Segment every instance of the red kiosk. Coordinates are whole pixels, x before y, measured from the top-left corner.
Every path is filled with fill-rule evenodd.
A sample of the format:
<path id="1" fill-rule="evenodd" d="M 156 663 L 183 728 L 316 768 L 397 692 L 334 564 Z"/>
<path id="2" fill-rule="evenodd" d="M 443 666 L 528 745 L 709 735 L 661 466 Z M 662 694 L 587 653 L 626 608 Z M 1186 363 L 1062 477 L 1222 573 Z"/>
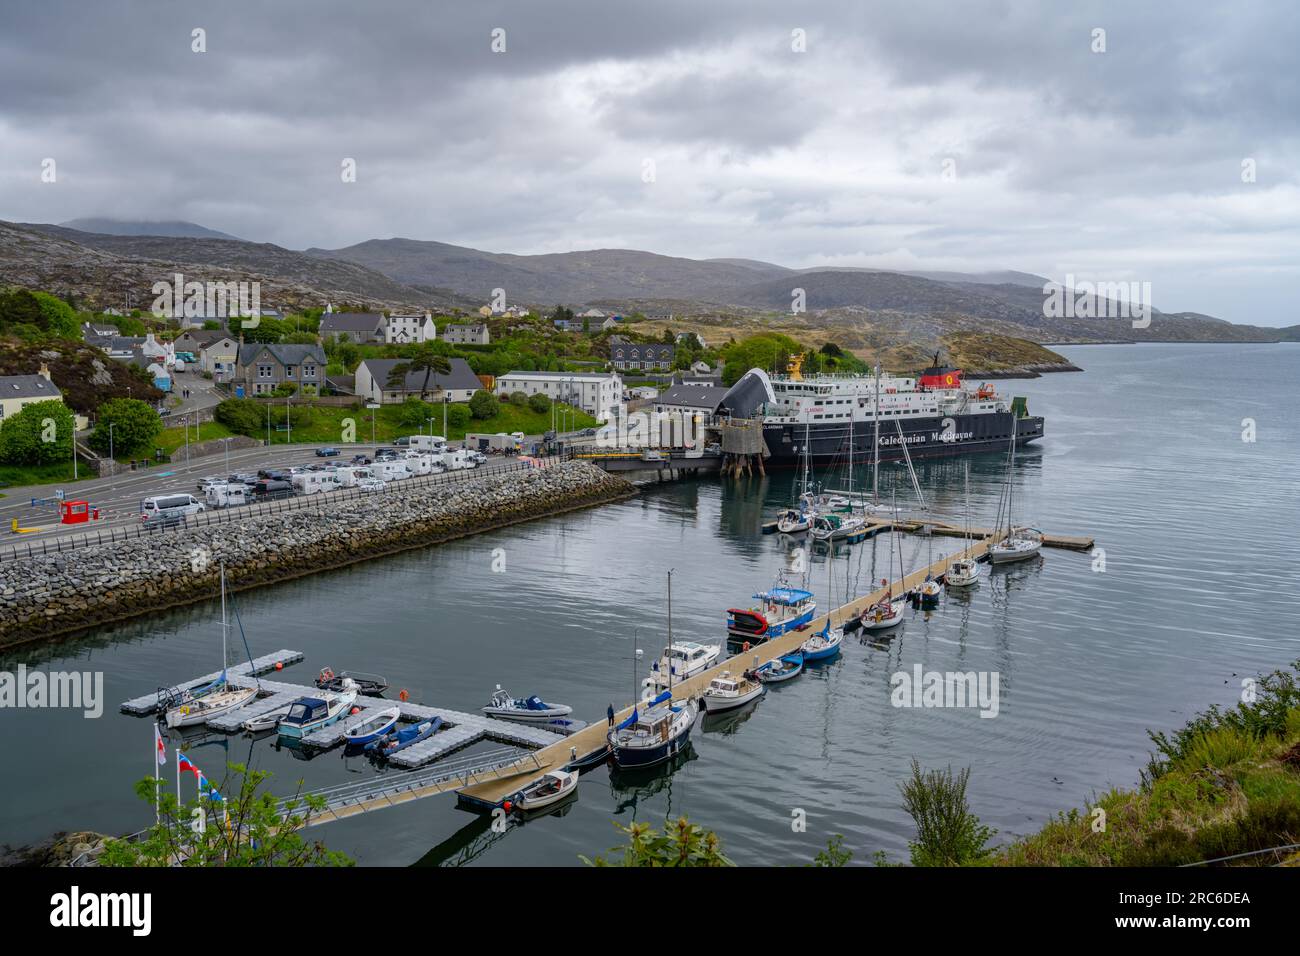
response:
<path id="1" fill-rule="evenodd" d="M 98 520 L 98 509 L 91 509 L 87 500 L 60 501 L 61 520 L 62 524 L 86 523 L 92 519 Z"/>

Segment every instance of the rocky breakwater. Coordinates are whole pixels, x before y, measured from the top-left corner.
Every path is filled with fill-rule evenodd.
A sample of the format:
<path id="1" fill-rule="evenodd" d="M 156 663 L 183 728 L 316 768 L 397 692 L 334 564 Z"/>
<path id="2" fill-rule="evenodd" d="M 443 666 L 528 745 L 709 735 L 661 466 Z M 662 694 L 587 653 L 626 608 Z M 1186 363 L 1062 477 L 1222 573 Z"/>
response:
<path id="1" fill-rule="evenodd" d="M 408 488 L 398 483 L 373 496 L 343 500 L 311 499 L 300 509 L 248 517 L 242 521 L 167 531 L 122 543 L 88 546 L 75 551 L 0 564 L 0 646 L 74 632 L 93 626 L 211 597 L 219 592 L 219 566 L 225 564 L 228 586 L 240 589 L 287 579 L 397 551 L 432 544 L 518 522 L 624 498 L 636 492 L 630 483 L 584 462 L 565 462 L 545 468 L 473 476 L 467 480 Z"/>

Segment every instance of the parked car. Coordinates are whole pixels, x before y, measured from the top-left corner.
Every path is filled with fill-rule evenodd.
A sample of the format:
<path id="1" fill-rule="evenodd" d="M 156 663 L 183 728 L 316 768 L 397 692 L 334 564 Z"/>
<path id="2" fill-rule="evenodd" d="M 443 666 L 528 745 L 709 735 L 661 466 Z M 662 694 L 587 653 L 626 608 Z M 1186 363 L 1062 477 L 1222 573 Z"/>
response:
<path id="1" fill-rule="evenodd" d="M 580 434 L 584 437 L 593 437 L 597 435 L 597 428 L 585 428 Z"/>
<path id="2" fill-rule="evenodd" d="M 358 465 L 368 465 L 372 463 L 371 458 L 363 454 L 359 454 L 352 457 L 351 464 Z"/>
<path id="3" fill-rule="evenodd" d="M 250 473 L 235 473 L 228 476 L 228 481 L 234 483 L 241 483 L 251 485 L 258 481 L 258 475 Z"/>
<path id="4" fill-rule="evenodd" d="M 366 492 L 378 492 L 383 490 L 386 486 L 386 482 L 380 479 L 374 478 L 362 478 L 357 481 L 356 486 L 359 490 Z"/>
<path id="5" fill-rule="evenodd" d="M 334 457 L 340 455 L 340 451 L 334 447 L 324 447 L 316 450 L 315 455 L 318 457 Z"/>
<path id="6" fill-rule="evenodd" d="M 394 443 L 399 448 L 408 446 L 411 442 L 411 436 L 404 436 L 396 439 Z"/>
<path id="7" fill-rule="evenodd" d="M 487 456 L 481 452 L 477 451 L 470 451 L 468 455 L 468 460 L 472 461 L 477 466 L 487 462 Z"/>
<path id="8" fill-rule="evenodd" d="M 196 486 L 200 492 L 206 492 L 208 487 L 215 485 L 228 483 L 228 479 L 220 477 L 210 477 L 200 478 Z"/>
<path id="9" fill-rule="evenodd" d="M 146 523 L 151 523 L 160 519 L 168 521 L 178 518 L 182 520 L 187 516 L 206 510 L 205 504 L 197 500 L 194 496 L 184 493 L 153 496 L 141 500 L 141 520 Z"/>
<path id="10" fill-rule="evenodd" d="M 292 497 L 296 494 L 293 486 L 286 480 L 264 479 L 256 482 L 252 487 L 254 497 L 259 501 L 272 500 Z"/>
<path id="11" fill-rule="evenodd" d="M 291 472 L 281 469 L 260 469 L 257 474 L 257 479 L 286 482 L 291 480 Z"/>

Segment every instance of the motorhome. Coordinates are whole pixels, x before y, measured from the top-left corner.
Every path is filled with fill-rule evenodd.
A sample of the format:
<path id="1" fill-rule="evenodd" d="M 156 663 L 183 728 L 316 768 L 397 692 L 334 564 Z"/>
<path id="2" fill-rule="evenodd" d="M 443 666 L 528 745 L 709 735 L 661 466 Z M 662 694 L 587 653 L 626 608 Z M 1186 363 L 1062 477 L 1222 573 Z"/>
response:
<path id="1" fill-rule="evenodd" d="M 499 452 L 514 453 L 520 450 L 523 435 L 502 433 L 491 434 L 483 433 L 468 433 L 465 439 L 465 447 L 483 452 Z"/>
<path id="2" fill-rule="evenodd" d="M 205 489 L 205 495 L 208 506 L 214 508 L 223 508 L 243 505 L 248 502 L 251 492 L 250 486 L 240 483 L 221 482 L 209 484 Z"/>
<path id="3" fill-rule="evenodd" d="M 331 471 L 306 471 L 293 475 L 291 481 L 293 487 L 299 494 L 308 495 L 337 490 L 340 486 L 335 474 Z"/>
<path id="4" fill-rule="evenodd" d="M 446 448 L 446 439 L 441 436 L 414 435 L 409 437 L 407 444 L 408 448 L 423 452 L 442 453 Z"/>
<path id="5" fill-rule="evenodd" d="M 339 487 L 348 488 L 357 486 L 362 480 L 371 479 L 375 477 L 370 466 L 361 466 L 352 465 L 348 466 L 339 466 L 332 470 Z"/>
<path id="6" fill-rule="evenodd" d="M 386 481 L 402 480 L 413 476 L 405 460 L 391 461 L 376 462 L 369 467 L 376 478 Z"/>
<path id="7" fill-rule="evenodd" d="M 467 469 L 476 467 L 477 462 L 472 452 L 466 449 L 457 449 L 442 453 L 438 458 L 444 468 L 450 470 Z"/>

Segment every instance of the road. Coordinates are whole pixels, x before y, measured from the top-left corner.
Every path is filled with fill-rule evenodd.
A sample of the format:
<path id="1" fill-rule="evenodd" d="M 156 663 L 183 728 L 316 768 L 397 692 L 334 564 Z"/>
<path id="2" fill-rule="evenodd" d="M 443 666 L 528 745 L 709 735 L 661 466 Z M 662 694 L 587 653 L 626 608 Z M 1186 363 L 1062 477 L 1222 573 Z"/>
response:
<path id="1" fill-rule="evenodd" d="M 5 545 L 21 543 L 25 539 L 45 540 L 64 534 L 75 534 L 90 529 L 139 524 L 141 498 L 168 493 L 190 493 L 202 500 L 196 484 L 203 477 L 223 477 L 236 472 L 255 472 L 263 468 L 286 469 L 311 463 L 330 462 L 344 465 L 356 453 L 372 456 L 376 446 L 339 444 L 340 457 L 318 459 L 313 452 L 324 445 L 298 445 L 230 449 L 229 454 L 217 454 L 196 458 L 188 465 L 182 461 L 153 466 L 144 471 L 129 471 L 107 478 L 98 478 L 68 484 L 64 490 L 69 500 L 85 500 L 100 510 L 101 520 L 87 525 L 62 525 L 32 536 L 7 533 L 15 517 L 21 527 L 45 526 L 59 520 L 55 508 L 33 507 L 30 499 L 52 497 L 59 486 L 51 485 L 4 489 L 6 497 L 0 500 L 0 521 L 4 522 L 0 536 L 0 551 Z M 515 458 L 493 458 L 479 470 L 488 469 L 500 462 L 513 462 Z"/>

